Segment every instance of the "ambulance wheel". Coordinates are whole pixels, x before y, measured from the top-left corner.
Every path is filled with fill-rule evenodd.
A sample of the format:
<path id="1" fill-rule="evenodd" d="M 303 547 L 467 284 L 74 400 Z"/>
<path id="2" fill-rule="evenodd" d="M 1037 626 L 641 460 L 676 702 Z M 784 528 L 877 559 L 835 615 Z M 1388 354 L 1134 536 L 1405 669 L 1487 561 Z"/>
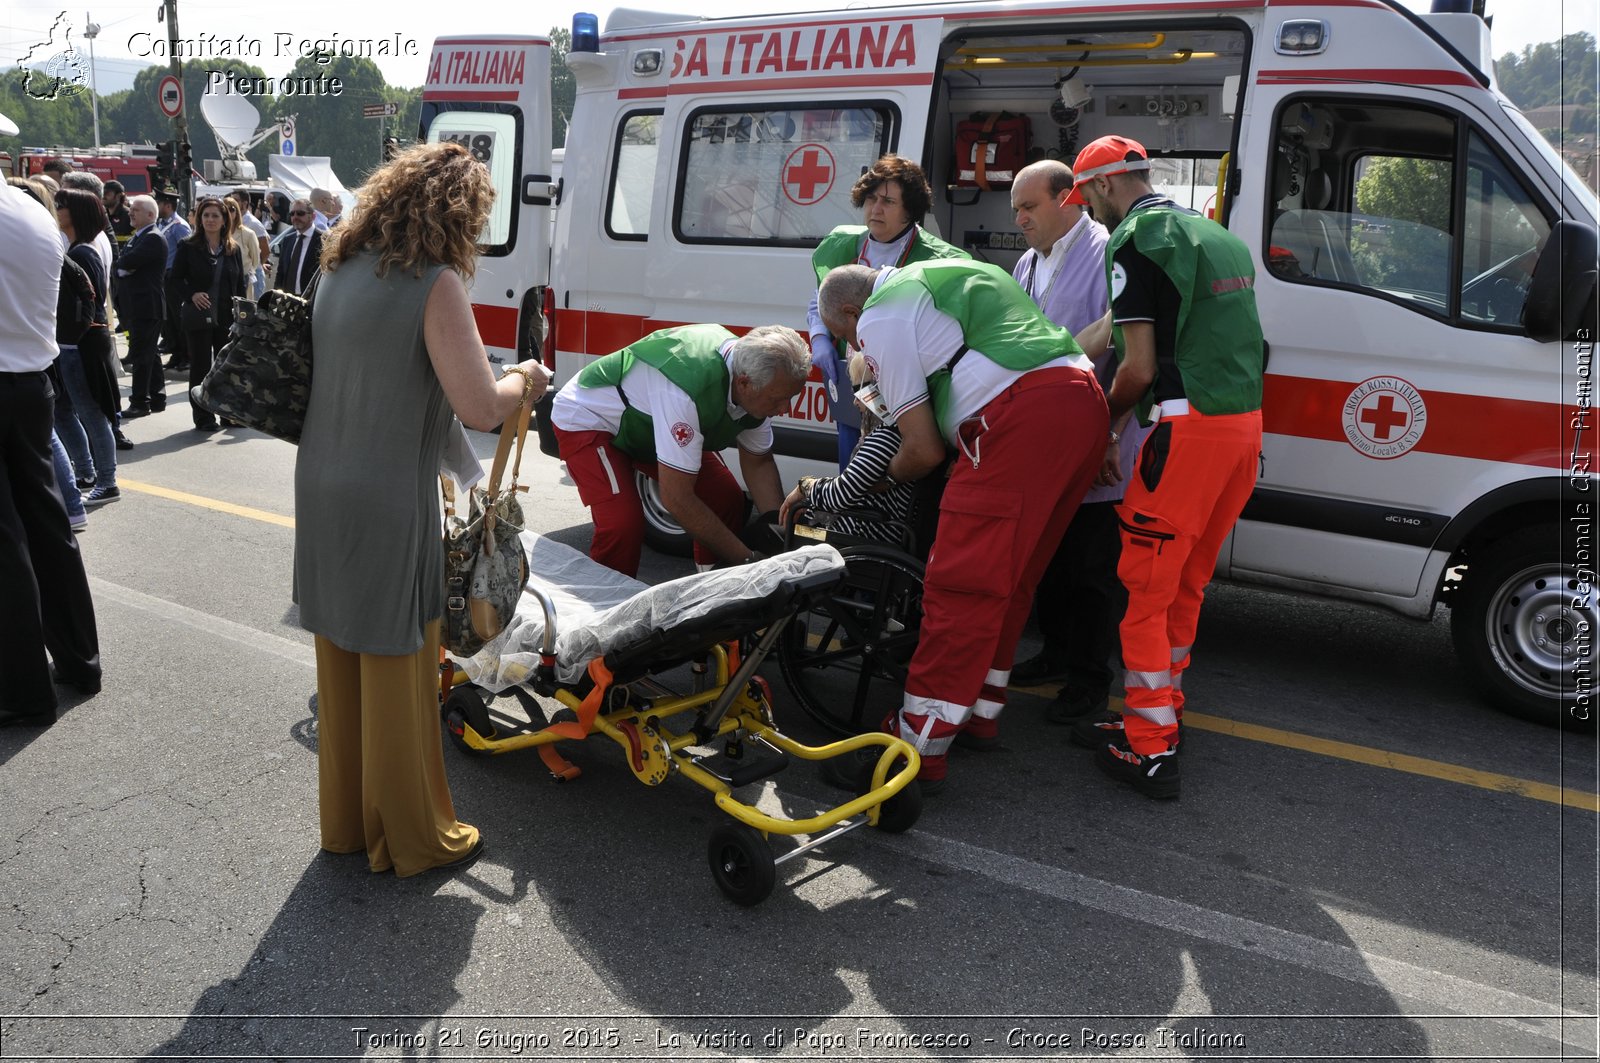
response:
<path id="1" fill-rule="evenodd" d="M 845 737 L 877 729 L 887 715 L 900 707 L 906 674 L 920 635 L 924 570 L 920 563 L 897 549 L 863 544 L 840 550 L 847 564 L 845 580 L 835 589 L 793 616 L 777 647 L 782 675 L 801 708 L 828 731 Z"/>
<path id="2" fill-rule="evenodd" d="M 456 748 L 470 756 L 486 756 L 488 752 L 473 747 L 465 741 L 462 731 L 463 725 L 469 725 L 479 736 L 487 739 L 495 737 L 496 732 L 489 715 L 487 704 L 481 692 L 469 684 L 461 684 L 453 689 L 442 706 L 444 728 Z"/>
<path id="3" fill-rule="evenodd" d="M 718 825 L 712 832 L 708 847 L 708 857 L 713 877 L 719 889 L 732 901 L 741 906 L 754 906 L 771 894 L 776 882 L 775 861 L 768 843 L 759 831 L 741 822 L 726 822 Z"/>
<path id="4" fill-rule="evenodd" d="M 879 818 L 875 828 L 888 833 L 902 833 L 912 828 L 919 819 L 923 806 L 923 797 L 919 781 L 913 779 L 900 791 L 880 804 Z M 860 795 L 866 795 L 872 788 L 872 775 L 876 762 L 875 758 L 863 764 L 856 791 Z M 886 774 L 887 779 L 903 768 L 904 758 L 895 760 Z"/>
<path id="5" fill-rule="evenodd" d="M 1451 612 L 1452 636 L 1459 659 L 1501 709 L 1528 720 L 1576 730 L 1591 730 L 1595 727 L 1592 696 L 1579 703 L 1578 665 L 1591 659 L 1593 642 L 1600 624 L 1592 590 L 1580 578 L 1578 566 L 1561 561 L 1573 553 L 1563 549 L 1556 530 L 1547 525 L 1522 529 L 1492 542 L 1469 561 L 1465 582 Z"/>
<path id="6" fill-rule="evenodd" d="M 662 501 L 658 483 L 643 473 L 635 470 L 635 478 L 637 491 L 641 500 L 645 524 L 644 538 L 647 545 L 659 553 L 677 557 L 691 557 L 693 550 L 693 539 L 681 527 Z"/>

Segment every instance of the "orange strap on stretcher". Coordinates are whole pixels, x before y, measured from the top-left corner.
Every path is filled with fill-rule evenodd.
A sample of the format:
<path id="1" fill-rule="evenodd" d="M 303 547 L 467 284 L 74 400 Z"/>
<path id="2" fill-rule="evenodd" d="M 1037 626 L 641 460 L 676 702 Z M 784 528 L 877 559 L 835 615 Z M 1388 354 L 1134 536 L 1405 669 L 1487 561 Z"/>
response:
<path id="1" fill-rule="evenodd" d="M 549 725 L 543 730 L 566 738 L 582 740 L 592 732 L 594 722 L 606 700 L 613 678 L 602 657 L 589 662 L 588 673 L 595 685 L 579 706 L 577 721 L 565 721 Z M 558 779 L 565 781 L 576 778 L 582 770 L 560 755 L 553 743 L 538 746 L 539 755 L 549 771 Z"/>

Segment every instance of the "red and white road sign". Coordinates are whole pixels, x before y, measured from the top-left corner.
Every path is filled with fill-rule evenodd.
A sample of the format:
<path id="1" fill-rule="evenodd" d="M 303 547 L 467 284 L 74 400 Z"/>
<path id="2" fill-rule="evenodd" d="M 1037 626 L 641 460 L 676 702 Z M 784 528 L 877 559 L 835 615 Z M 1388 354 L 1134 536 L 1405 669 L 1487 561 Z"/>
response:
<path id="1" fill-rule="evenodd" d="M 183 88 L 178 78 L 172 75 L 167 75 L 162 78 L 158 84 L 157 94 L 160 107 L 164 115 L 169 118 L 175 118 L 184 111 Z"/>

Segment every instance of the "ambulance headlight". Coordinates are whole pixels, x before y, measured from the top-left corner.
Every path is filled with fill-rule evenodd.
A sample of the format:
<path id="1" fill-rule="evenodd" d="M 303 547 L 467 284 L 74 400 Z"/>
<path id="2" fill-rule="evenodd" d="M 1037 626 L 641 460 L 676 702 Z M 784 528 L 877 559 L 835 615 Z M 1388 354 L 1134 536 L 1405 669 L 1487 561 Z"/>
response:
<path id="1" fill-rule="evenodd" d="M 594 13 L 578 12 L 573 15 L 570 50 L 574 52 L 599 52 L 599 29 L 598 18 Z"/>
<path id="2" fill-rule="evenodd" d="M 1300 19 L 1287 21 L 1281 24 L 1274 49 L 1281 55 L 1315 55 L 1325 51 L 1328 43 L 1329 27 L 1325 21 Z"/>

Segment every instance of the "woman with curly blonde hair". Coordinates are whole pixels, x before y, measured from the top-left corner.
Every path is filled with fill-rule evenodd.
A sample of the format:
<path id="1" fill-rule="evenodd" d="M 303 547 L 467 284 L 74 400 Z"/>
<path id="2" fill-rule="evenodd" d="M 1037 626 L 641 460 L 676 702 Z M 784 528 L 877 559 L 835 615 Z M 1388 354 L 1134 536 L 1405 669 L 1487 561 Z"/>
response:
<path id="1" fill-rule="evenodd" d="M 525 394 L 537 400 L 548 389 L 549 373 L 536 361 L 521 362 L 496 380 L 477 331 L 463 278 L 470 277 L 494 193 L 488 170 L 459 145 L 443 143 L 410 148 L 370 177 L 352 213 L 327 233 L 313 315 L 315 375 L 296 465 L 295 595 L 302 625 L 316 635 L 321 846 L 330 852 L 365 852 L 372 871 L 394 870 L 398 876 L 469 863 L 483 850 L 478 830 L 456 819 L 441 753 L 437 669 L 444 596 L 438 473 L 453 417 L 478 430 L 492 429 L 512 413 Z"/>

